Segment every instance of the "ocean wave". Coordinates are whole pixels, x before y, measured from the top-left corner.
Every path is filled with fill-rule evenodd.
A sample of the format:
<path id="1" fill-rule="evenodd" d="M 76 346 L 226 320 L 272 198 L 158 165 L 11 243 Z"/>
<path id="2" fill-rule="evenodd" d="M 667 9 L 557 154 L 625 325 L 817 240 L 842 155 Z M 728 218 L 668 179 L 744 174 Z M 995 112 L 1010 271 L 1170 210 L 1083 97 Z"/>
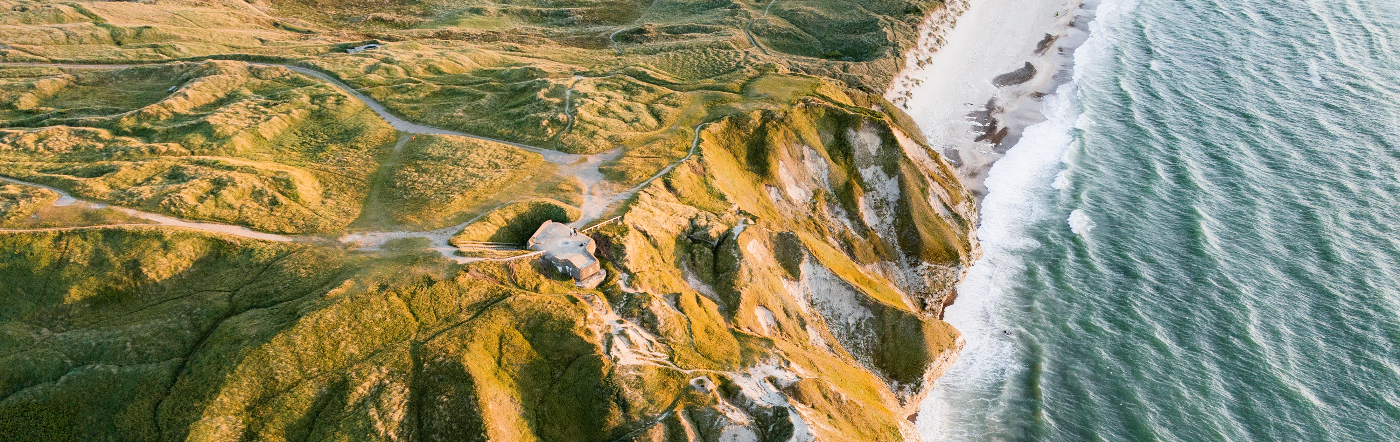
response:
<path id="1" fill-rule="evenodd" d="M 1120 0 L 1086 3 L 1081 14 L 1092 13 L 1089 38 L 1072 53 L 1072 80 L 1058 86 L 1054 93 L 1042 98 L 1045 121 L 1026 127 L 1020 140 L 989 170 L 985 185 L 988 192 L 982 203 L 978 237 L 984 252 L 958 287 L 959 297 L 944 318 L 962 332 L 967 343 L 957 360 L 921 406 L 919 429 L 925 441 L 964 440 L 985 440 L 997 425 L 999 404 L 974 403 L 999 396 L 995 393 L 1015 368 L 1016 326 L 1003 316 L 1005 299 L 1014 289 L 1015 280 L 1026 270 L 1021 254 L 1039 246 L 1028 230 L 1051 216 L 1054 190 L 1068 188 L 1071 180 L 1063 168 L 1075 143 L 1075 131 L 1093 124 L 1085 118 L 1078 100 L 1078 84 L 1085 67 L 1113 59 L 1113 34 L 1104 28 L 1103 19 L 1116 20 L 1134 7 L 1136 1 Z M 1087 233 L 1094 225 L 1088 215 L 1077 209 L 1070 217 L 1076 233 Z"/>
<path id="2" fill-rule="evenodd" d="M 1082 209 L 1074 209 L 1066 220 L 1072 232 L 1078 235 L 1087 236 L 1091 230 L 1095 228 L 1096 224 L 1090 216 Z"/>

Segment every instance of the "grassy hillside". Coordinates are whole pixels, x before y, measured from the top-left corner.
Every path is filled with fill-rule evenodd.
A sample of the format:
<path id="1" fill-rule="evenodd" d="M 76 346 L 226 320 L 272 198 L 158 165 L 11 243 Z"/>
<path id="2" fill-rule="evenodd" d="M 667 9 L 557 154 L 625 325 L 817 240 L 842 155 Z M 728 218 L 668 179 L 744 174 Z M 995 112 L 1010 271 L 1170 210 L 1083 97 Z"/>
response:
<path id="1" fill-rule="evenodd" d="M 539 226 L 547 221 L 570 223 L 580 219 L 580 210 L 558 201 L 540 198 L 514 202 L 495 208 L 480 218 L 464 226 L 463 230 L 455 235 L 450 241 L 455 245 L 470 242 L 492 242 L 516 244 L 523 246 Z"/>
<path id="2" fill-rule="evenodd" d="M 578 190 L 572 180 L 557 173 L 557 166 L 544 161 L 539 154 L 506 145 L 454 136 L 415 135 L 406 140 L 384 165 L 373 181 L 360 227 L 417 226 L 435 228 L 453 224 L 507 202 L 534 195 L 566 199 L 572 198 Z"/>
<path id="3" fill-rule="evenodd" d="M 358 217 L 369 177 L 392 146 L 395 131 L 362 103 L 321 82 L 283 68 L 213 61 L 145 66 L 119 70 L 4 69 L 8 82 L 0 86 L 8 104 L 0 107 L 0 174 L 62 188 L 78 196 L 186 218 L 240 224 L 266 231 L 295 233 L 335 231 Z"/>
<path id="4" fill-rule="evenodd" d="M 59 194 L 33 186 L 0 183 L 0 395 L 0 432 L 8 440 L 765 440 L 909 440 L 918 397 L 962 344 L 957 331 L 937 318 L 961 271 L 976 255 L 974 203 L 945 160 L 927 146 L 909 118 L 879 96 L 936 1 L 734 1 L 161 0 L 134 2 L 0 0 L 0 110 L 0 176 L 51 186 L 83 199 L 183 218 L 299 235 L 294 242 L 266 242 L 138 222 L 111 209 L 56 205 Z M 521 243 L 545 220 L 573 222 L 613 220 L 590 231 L 607 277 L 597 289 L 583 289 L 542 262 L 494 244 L 460 264 L 443 258 L 448 227 L 466 223 L 450 243 Z M 349 233 L 381 230 L 392 240 L 371 251 L 336 240 Z M 276 64 L 319 70 L 373 100 L 369 104 L 329 82 Z M 24 65 L 13 62 L 130 63 L 105 69 Z M 353 54 L 344 49 L 371 42 L 383 47 Z"/>

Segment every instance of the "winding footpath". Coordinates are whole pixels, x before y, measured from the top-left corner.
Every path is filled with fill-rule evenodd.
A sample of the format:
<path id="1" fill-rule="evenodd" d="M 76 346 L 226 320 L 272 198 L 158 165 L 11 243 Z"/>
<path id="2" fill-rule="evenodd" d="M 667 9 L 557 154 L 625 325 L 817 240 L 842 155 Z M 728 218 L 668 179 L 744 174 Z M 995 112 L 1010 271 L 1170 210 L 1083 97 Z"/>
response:
<path id="1" fill-rule="evenodd" d="M 635 26 L 646 16 L 652 7 L 656 4 L 657 0 L 653 0 L 631 25 L 620 28 L 613 32 L 608 36 L 613 48 L 617 53 L 617 55 L 622 55 L 623 53 L 619 46 L 618 42 L 615 40 L 615 36 L 620 33 Z"/>
<path id="2" fill-rule="evenodd" d="M 751 44 L 765 54 L 769 52 L 761 45 L 756 40 L 751 31 L 752 24 L 756 18 L 750 18 L 743 29 Z M 771 0 L 764 10 L 763 14 L 756 19 L 767 18 L 772 7 L 778 0 Z"/>
<path id="3" fill-rule="evenodd" d="M 60 197 L 53 205 L 62 206 L 83 203 L 95 208 L 109 207 L 129 216 L 150 221 L 154 224 L 144 224 L 128 223 L 105 225 L 49 228 L 21 229 L 0 229 L 0 232 L 31 232 L 77 230 L 93 228 L 136 226 L 161 226 L 182 228 L 223 234 L 254 239 L 284 242 L 294 241 L 293 237 L 257 231 L 245 227 L 225 224 L 192 221 L 175 218 L 164 215 L 117 206 L 110 206 L 106 204 L 77 198 L 62 190 L 52 187 L 1 176 L 0 181 L 42 188 L 57 193 Z"/>
<path id="4" fill-rule="evenodd" d="M 701 123 L 694 126 L 694 138 L 687 154 L 637 185 L 620 192 L 611 192 L 603 186 L 605 179 L 600 169 L 602 164 L 622 156 L 621 147 L 599 154 L 589 155 L 571 154 L 504 140 L 412 123 L 390 113 L 384 105 L 328 74 L 309 68 L 287 64 L 245 62 L 251 65 L 282 67 L 327 82 L 366 105 L 394 128 L 406 134 L 394 148 L 401 149 L 408 134 L 451 135 L 504 144 L 539 154 L 547 161 L 560 165 L 559 172 L 580 180 L 584 202 L 580 205 L 583 215 L 572 225 L 579 227 L 599 217 L 612 205 L 628 198 L 695 155 L 703 128 L 711 123 Z M 153 224 L 120 224 L 97 226 L 32 229 L 0 229 L 0 232 L 48 231 L 121 226 L 164 226 L 197 230 L 254 239 L 283 242 L 320 239 L 316 237 L 294 237 L 256 231 L 245 227 L 226 224 L 192 221 L 98 202 L 79 199 L 60 189 L 0 175 L 0 181 L 43 188 L 61 195 L 55 205 L 67 205 L 80 202 L 99 208 L 109 207 L 131 216 L 153 222 Z M 460 224 L 430 231 L 376 231 L 347 234 L 337 239 L 341 243 L 354 245 L 361 250 L 377 250 L 388 241 L 405 238 L 427 238 L 430 243 L 429 248 L 460 263 L 479 261 L 502 261 L 522 258 L 533 254 L 501 259 L 463 257 L 454 255 L 458 249 L 447 242 L 465 226 L 490 213 L 493 208 Z M 0 67 L 9 66 L 37 66 L 62 68 L 116 70 L 136 66 L 128 64 L 0 63 Z M 572 87 L 566 93 L 566 114 L 571 104 Z"/>

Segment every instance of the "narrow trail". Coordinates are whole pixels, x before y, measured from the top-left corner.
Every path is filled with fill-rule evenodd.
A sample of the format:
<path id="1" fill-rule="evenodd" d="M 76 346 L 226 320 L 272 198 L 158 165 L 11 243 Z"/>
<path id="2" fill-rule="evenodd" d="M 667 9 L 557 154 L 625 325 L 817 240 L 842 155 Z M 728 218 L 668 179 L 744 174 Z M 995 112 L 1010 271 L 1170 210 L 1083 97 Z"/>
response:
<path id="1" fill-rule="evenodd" d="M 130 216 L 151 221 L 155 224 L 129 224 L 131 225 L 152 226 L 156 225 L 198 230 L 254 239 L 284 242 L 294 241 L 294 237 L 256 231 L 245 227 L 225 224 L 191 221 L 114 205 L 80 199 L 62 190 L 41 184 L 24 181 L 0 175 L 0 182 L 6 182 L 42 188 L 57 193 L 61 197 L 53 204 L 57 206 L 64 206 L 80 203 L 85 203 L 95 208 L 111 208 Z M 73 230 L 79 227 L 67 227 L 65 228 L 37 229 L 6 229 L 7 232 L 16 232 L 29 230 L 40 231 L 52 231 L 62 229 Z M 85 226 L 89 228 L 108 227 L 113 225 Z"/>
<path id="2" fill-rule="evenodd" d="M 747 22 L 744 28 L 744 32 L 753 46 L 759 49 L 765 54 L 769 52 L 761 45 L 757 42 L 751 31 L 752 25 L 755 19 L 767 18 L 772 7 L 778 0 L 771 0 L 764 10 L 764 13 L 760 16 L 756 18 L 750 18 Z"/>
<path id="3" fill-rule="evenodd" d="M 573 223 L 574 228 L 594 219 L 602 214 L 602 210 L 611 205 L 629 198 L 654 181 L 669 172 L 695 155 L 700 141 L 701 130 L 714 122 L 698 123 L 693 129 L 694 133 L 692 143 L 687 155 L 674 162 L 639 184 L 602 201 L 603 205 L 593 207 L 596 211 L 592 213 L 585 209 L 585 216 L 580 218 L 580 221 Z"/>
<path id="4" fill-rule="evenodd" d="M 617 53 L 617 55 L 622 55 L 622 52 L 617 42 L 614 37 L 619 33 L 630 28 L 630 27 L 626 27 L 620 28 L 609 35 L 609 39 L 612 44 L 612 46 Z"/>
<path id="5" fill-rule="evenodd" d="M 585 155 L 571 154 L 515 142 L 412 123 L 389 112 L 385 106 L 354 88 L 327 74 L 314 69 L 288 64 L 256 62 L 244 62 L 250 65 L 281 67 L 322 80 L 334 86 L 362 102 L 397 130 L 411 134 L 442 135 L 452 135 L 504 144 L 540 154 L 548 161 L 558 164 L 568 164 L 577 161 Z M 115 64 L 111 65 L 95 64 L 32 63 L 0 63 L 0 67 L 7 66 L 26 66 L 110 70 L 123 69 L 138 66 L 134 64 Z"/>
<path id="6" fill-rule="evenodd" d="M 123 227 L 171 227 L 157 224 L 127 223 L 116 223 L 114 224 L 107 224 L 84 226 L 60 227 L 32 228 L 18 229 L 4 228 L 0 228 L 0 233 L 24 233 L 47 232 L 55 232 L 88 230 Z"/>
<path id="7" fill-rule="evenodd" d="M 452 135 L 504 144 L 540 154 L 547 161 L 558 164 L 569 164 L 578 161 L 587 155 L 565 153 L 515 142 L 412 123 L 390 113 L 385 106 L 348 85 L 333 77 L 320 71 L 304 67 L 286 64 L 248 62 L 252 65 L 267 66 L 280 66 L 327 82 L 361 101 L 373 110 L 383 119 L 399 131 L 414 134 L 439 135 Z"/>
<path id="8" fill-rule="evenodd" d="M 401 153 L 406 144 L 412 139 L 413 134 L 401 134 L 392 150 L 388 159 L 370 177 L 366 201 L 359 217 L 352 225 L 359 222 L 368 222 L 374 225 L 384 225 L 387 221 L 387 215 L 381 210 L 370 209 L 377 206 L 383 191 L 384 184 L 388 179 L 393 170 L 397 168 L 401 160 Z"/>
<path id="9" fill-rule="evenodd" d="M 677 406 L 685 396 L 685 391 L 684 389 L 675 396 L 675 397 L 667 407 L 665 412 L 648 421 L 643 425 L 629 432 L 618 438 L 612 440 L 612 442 L 619 442 L 635 440 L 636 436 L 660 423 L 675 413 Z"/>
<path id="10" fill-rule="evenodd" d="M 620 157 L 623 152 L 620 147 L 606 152 L 591 155 L 571 154 L 503 140 L 412 123 L 392 114 L 380 103 L 328 74 L 309 68 L 285 64 L 246 62 L 251 65 L 281 67 L 325 81 L 365 104 L 393 127 L 404 133 L 394 148 L 394 156 L 398 155 L 411 134 L 452 135 L 505 144 L 542 155 L 545 160 L 560 165 L 559 173 L 576 178 L 581 184 L 584 202 L 580 206 L 583 215 L 571 225 L 578 227 L 596 219 L 614 204 L 626 200 L 654 181 L 695 155 L 700 139 L 701 130 L 712 122 L 700 123 L 694 126 L 694 138 L 687 154 L 637 185 L 622 191 L 612 191 L 600 169 L 602 164 Z M 377 250 L 391 240 L 407 238 L 427 238 L 430 243 L 429 249 L 440 252 L 443 256 L 461 263 L 467 262 L 513 260 L 521 257 L 496 259 L 488 258 L 469 258 L 454 255 L 458 249 L 447 242 L 466 225 L 478 220 L 495 209 L 511 202 L 507 202 L 491 208 L 462 223 L 429 231 L 369 231 L 346 234 L 336 239 L 343 244 L 356 244 L 360 250 Z M 256 231 L 245 227 L 223 224 L 192 221 L 111 205 L 114 209 L 135 217 L 152 221 L 158 225 L 200 230 L 256 239 L 285 242 L 300 239 L 314 240 L 320 237 L 293 237 Z M 0 63 L 0 66 L 35 66 L 65 68 L 117 70 L 136 66 L 131 64 Z M 47 186 L 0 176 L 0 180 L 44 188 L 59 193 L 61 202 L 82 201 L 97 207 L 109 207 L 103 203 L 80 200 L 61 190 Z M 566 93 L 566 114 L 570 115 L 569 128 L 573 124 L 571 87 Z"/>
<path id="11" fill-rule="evenodd" d="M 622 27 L 610 34 L 608 38 L 612 44 L 613 49 L 617 52 L 617 55 L 622 55 L 622 52 L 617 41 L 615 39 L 616 34 L 631 28 L 641 21 L 645 17 L 652 7 L 656 4 L 657 0 L 653 0 L 646 9 L 644 9 L 637 19 L 630 25 Z"/>
<path id="12" fill-rule="evenodd" d="M 695 126 L 692 144 L 686 156 L 678 160 L 632 188 L 609 195 L 601 186 L 602 176 L 596 166 L 620 153 L 597 155 L 582 163 L 561 167 L 561 172 L 569 171 L 584 184 L 585 202 L 580 208 L 583 215 L 569 226 L 580 227 L 600 217 L 611 205 L 629 198 L 654 181 L 695 155 L 703 128 L 711 123 L 702 123 Z M 360 250 L 380 250 L 383 245 L 392 240 L 410 238 L 426 238 L 429 242 L 429 249 L 439 252 L 442 256 L 460 263 L 483 261 L 506 261 L 523 258 L 517 257 L 495 259 L 457 256 L 458 248 L 449 243 L 451 238 L 468 225 L 481 219 L 498 208 L 514 201 L 495 206 L 459 224 L 429 231 L 373 231 L 352 233 L 339 237 L 338 241 L 345 244 L 355 244 Z M 596 224 L 592 227 L 615 221 L 617 217 Z"/>
<path id="13" fill-rule="evenodd" d="M 573 109 L 572 102 L 572 96 L 577 84 L 586 77 L 575 75 L 573 81 L 565 92 L 565 107 L 564 112 L 567 118 L 566 125 L 554 138 L 556 147 L 559 138 L 570 132 L 575 122 L 575 118 L 576 110 Z"/>

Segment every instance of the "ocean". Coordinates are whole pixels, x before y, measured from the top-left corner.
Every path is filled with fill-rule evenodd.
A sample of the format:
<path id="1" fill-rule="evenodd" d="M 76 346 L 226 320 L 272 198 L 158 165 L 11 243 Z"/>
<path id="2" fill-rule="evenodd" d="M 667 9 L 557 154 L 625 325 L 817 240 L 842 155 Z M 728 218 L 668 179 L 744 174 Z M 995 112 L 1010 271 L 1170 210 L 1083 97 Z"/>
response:
<path id="1" fill-rule="evenodd" d="M 1091 5 L 1090 38 L 1073 52 L 1073 78 L 1042 99 L 1047 120 L 1031 126 L 990 172 L 978 232 L 985 254 L 970 270 L 946 318 L 965 333 L 968 345 L 922 406 L 918 426 L 927 441 L 1400 441 L 1400 0 L 1104 0 Z"/>

